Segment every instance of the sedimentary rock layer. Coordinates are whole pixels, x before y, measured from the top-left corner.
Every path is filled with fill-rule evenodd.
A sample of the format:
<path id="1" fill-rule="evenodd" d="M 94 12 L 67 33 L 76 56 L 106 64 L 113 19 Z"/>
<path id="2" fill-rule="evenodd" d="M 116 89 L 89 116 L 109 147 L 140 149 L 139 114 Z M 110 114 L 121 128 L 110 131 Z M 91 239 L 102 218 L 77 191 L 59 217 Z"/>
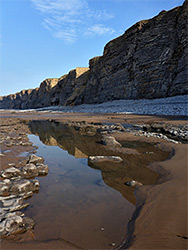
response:
<path id="1" fill-rule="evenodd" d="M 188 93 L 188 80 L 187 76 L 188 68 L 188 48 L 187 44 L 188 6 L 188 1 L 185 0 L 184 4 L 169 11 L 163 11 L 153 18 L 149 20 L 140 21 L 127 30 L 123 35 L 111 41 L 105 46 L 103 56 L 93 58 L 89 62 L 89 68 L 77 68 L 69 72 L 69 74 L 57 79 L 48 79 L 42 82 L 39 88 L 32 90 L 25 90 L 13 95 L 1 97 L 0 102 L 0 108 L 7 108 L 23 109 L 32 108 L 39 108 L 47 106 L 60 105 L 76 105 L 84 103 L 100 103 L 111 100 L 120 99 L 160 98 L 178 95 L 183 95 Z"/>

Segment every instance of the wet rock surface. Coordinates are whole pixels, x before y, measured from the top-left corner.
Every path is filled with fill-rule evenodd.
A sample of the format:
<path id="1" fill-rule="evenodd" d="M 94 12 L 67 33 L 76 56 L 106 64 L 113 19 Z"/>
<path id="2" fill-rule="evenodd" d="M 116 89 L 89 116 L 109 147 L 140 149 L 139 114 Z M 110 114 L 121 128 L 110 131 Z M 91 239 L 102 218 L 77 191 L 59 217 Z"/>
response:
<path id="1" fill-rule="evenodd" d="M 103 145 L 108 146 L 121 147 L 121 144 L 112 136 L 103 136 L 101 142 Z"/>
<path id="2" fill-rule="evenodd" d="M 168 137 L 169 136 L 172 138 L 183 141 L 188 142 L 188 126 L 186 125 L 182 126 L 184 125 L 175 126 L 171 125 L 161 124 L 154 123 L 150 125 L 145 125 L 143 126 L 143 130 L 147 132 L 155 132 L 164 134 Z"/>
<path id="3" fill-rule="evenodd" d="M 1 217 L 0 226 L 0 235 L 4 236 L 8 236 L 12 234 L 22 233 L 30 229 L 33 229 L 35 222 L 30 218 L 25 217 L 24 213 L 22 212 L 18 212 L 20 211 L 28 207 L 29 207 L 29 203 L 24 201 L 26 200 L 25 199 L 30 197 L 34 194 L 33 193 L 39 190 L 39 181 L 37 180 L 31 180 L 18 179 L 14 180 L 11 180 L 9 183 L 6 179 L 2 182 L 0 182 L 0 200 L 1 208 L 0 213 Z"/>
<path id="4" fill-rule="evenodd" d="M 3 171 L 1 171 L 0 176 L 3 178 L 7 178 L 11 179 L 15 177 L 28 178 L 33 178 L 42 175 L 47 175 L 48 173 L 48 166 L 40 162 L 44 162 L 44 159 L 35 155 L 31 155 L 30 157 L 29 155 L 29 160 L 28 160 L 26 165 L 20 168 L 15 167 L 11 167 L 6 169 Z M 34 162 L 35 164 L 32 163 Z"/>
<path id="5" fill-rule="evenodd" d="M 21 215 L 17 213 L 13 213 L 24 209 L 28 207 L 30 203 L 25 203 L 25 199 L 31 197 L 34 193 L 39 191 L 39 180 L 30 180 L 25 178 L 33 178 L 39 175 L 46 175 L 48 172 L 48 166 L 41 163 L 36 163 L 36 165 L 30 163 L 19 169 L 14 167 L 9 168 L 1 172 L 1 177 L 6 179 L 0 182 L 0 200 L 1 208 L 0 215 L 1 213 L 0 232 L 1 236 L 7 236 L 13 234 L 22 233 L 34 227 L 34 222 L 32 219 L 25 217 L 23 213 Z M 33 158 L 37 159 L 37 156 L 33 156 L 28 159 L 33 159 Z M 40 162 L 44 158 L 38 157 Z"/>
<path id="6" fill-rule="evenodd" d="M 0 234 L 4 236 L 9 236 L 7 235 L 13 234 L 22 233 L 34 227 L 34 221 L 31 219 L 24 216 L 24 214 L 20 215 L 13 213 L 14 212 L 22 210 L 28 207 L 30 203 L 25 203 L 25 199 L 31 197 L 34 193 L 39 191 L 39 187 L 40 185 L 38 180 L 30 180 L 25 178 L 33 178 L 39 175 L 46 175 L 48 172 L 48 166 L 38 162 L 36 166 L 30 163 L 19 169 L 14 167 L 9 168 L 1 172 L 1 178 L 7 178 L 0 182 L 0 197 L 1 211 Z"/>
<path id="7" fill-rule="evenodd" d="M 140 182 L 133 180 L 129 181 L 128 181 L 124 184 L 128 186 L 135 187 L 141 186 L 144 185 Z"/>
<path id="8" fill-rule="evenodd" d="M 48 174 L 48 166 L 43 163 L 44 159 L 31 153 L 36 149 L 28 139 L 27 134 L 30 132 L 27 125 L 25 121 L 18 119 L 5 118 L 7 119 L 1 119 L 0 133 L 1 159 L 1 169 L 0 176 L 2 181 L 0 181 L 0 236 L 5 237 L 12 235 L 23 233 L 34 228 L 35 222 L 30 218 L 26 217 L 24 213 L 24 209 L 29 208 L 30 204 L 27 202 L 25 200 L 33 196 L 33 194 L 39 191 L 39 181 L 33 178 L 39 176 L 43 176 Z M 23 159 L 23 157 L 20 158 L 19 162 L 14 162 L 14 160 L 17 160 L 17 153 L 27 152 L 28 150 L 29 157 Z"/>
<path id="9" fill-rule="evenodd" d="M 123 160 L 121 157 L 117 156 L 89 156 L 88 160 L 93 163 L 98 162 L 105 162 L 103 161 L 118 163 L 122 162 Z"/>
<path id="10" fill-rule="evenodd" d="M 147 124 L 139 125 L 135 125 L 135 131 L 134 129 L 130 131 L 132 133 L 137 136 L 153 137 L 166 140 L 167 141 L 177 144 L 180 143 L 188 143 L 188 125 L 174 125 L 159 123 L 155 123 L 151 124 Z"/>

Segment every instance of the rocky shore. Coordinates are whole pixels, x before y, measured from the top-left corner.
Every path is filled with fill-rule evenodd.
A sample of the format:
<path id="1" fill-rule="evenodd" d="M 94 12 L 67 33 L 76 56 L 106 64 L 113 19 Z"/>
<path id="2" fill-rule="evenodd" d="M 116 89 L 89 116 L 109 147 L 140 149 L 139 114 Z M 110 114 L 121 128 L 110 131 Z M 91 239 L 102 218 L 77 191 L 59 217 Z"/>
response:
<path id="1" fill-rule="evenodd" d="M 31 142 L 29 142 L 26 133 L 28 130 L 27 125 L 18 119 L 8 119 L 2 120 L 1 118 L 1 142 L 0 140 L 1 147 L 1 151 L 0 158 L 1 156 L 0 189 L 0 199 L 1 209 L 0 213 L 1 217 L 0 226 L 0 235 L 3 237 L 19 234 L 27 231 L 31 231 L 34 227 L 35 223 L 32 219 L 25 216 L 23 210 L 29 207 L 28 199 L 34 195 L 34 193 L 39 192 L 39 180 L 36 180 L 35 177 L 40 176 L 44 176 L 48 174 L 48 166 L 43 163 L 44 159 L 31 153 L 35 151 L 35 147 L 33 146 Z M 12 160 L 17 156 L 17 162 L 9 162 L 8 165 L 5 159 L 7 153 L 15 156 Z M 17 153 L 21 151 L 28 151 L 28 157 L 18 157 Z M 18 151 L 17 147 L 21 147 L 22 149 Z"/>
<path id="2" fill-rule="evenodd" d="M 29 209 L 29 198 L 36 193 L 40 189 L 40 178 L 36 180 L 35 177 L 45 176 L 48 172 L 48 168 L 44 163 L 44 159 L 34 155 L 36 147 L 29 142 L 27 136 L 29 129 L 26 121 L 40 118 L 51 121 L 61 121 L 66 125 L 73 128 L 81 133 L 86 133 L 91 136 L 96 133 L 100 133 L 102 140 L 99 142 L 106 147 L 110 148 L 114 148 L 114 152 L 118 150 L 122 150 L 119 142 L 123 137 L 127 140 L 139 140 L 151 142 L 158 142 L 161 148 L 169 147 L 175 149 L 175 156 L 170 160 L 160 164 L 169 174 L 162 179 L 159 185 L 155 185 L 152 187 L 145 185 L 134 179 L 124 183 L 131 188 L 136 188 L 137 206 L 138 211 L 141 207 L 141 212 L 133 217 L 128 232 L 128 237 L 122 249 L 130 248 L 134 249 L 147 247 L 151 244 L 151 249 L 157 249 L 154 247 L 164 247 L 168 248 L 172 247 L 171 241 L 177 247 L 184 249 L 186 243 L 184 239 L 186 236 L 185 224 L 182 217 L 185 216 L 185 193 L 186 179 L 185 181 L 186 151 L 188 138 L 186 122 L 169 120 L 165 118 L 158 119 L 154 117 L 141 117 L 121 115 L 94 116 L 82 115 L 78 115 L 71 119 L 71 114 L 67 114 L 66 116 L 50 115 L 51 118 L 43 116 L 38 117 L 34 112 L 32 119 L 30 112 L 29 116 L 22 114 L 23 118 L 1 118 L 1 169 L 0 196 L 1 208 L 1 219 L 0 230 L 2 237 L 13 236 L 24 232 L 31 233 L 36 222 L 24 215 L 24 209 Z M 102 161 L 119 163 L 122 159 L 115 156 L 91 156 L 87 159 L 94 164 Z M 153 200 L 156 200 L 155 206 L 159 208 L 162 203 L 167 212 L 170 204 L 171 209 L 170 216 L 174 216 L 170 223 L 170 228 L 168 227 L 169 217 L 165 212 L 166 218 L 164 219 L 161 209 L 157 209 L 159 215 L 156 217 L 156 209 L 153 206 Z M 162 223 L 163 228 L 160 228 L 161 232 L 172 230 L 174 233 L 168 233 L 164 242 L 159 236 L 156 243 L 155 239 L 155 234 L 159 227 L 156 220 Z M 141 231 L 140 223 L 150 231 L 146 241 L 146 239 Z M 178 194 L 178 207 L 182 206 L 181 211 L 182 215 L 178 212 L 174 202 Z M 13 246 L 18 243 L 7 243 L 3 246 Z M 173 192 L 174 197 L 168 197 L 167 192 Z M 153 221 L 153 225 L 148 225 L 147 218 Z M 180 168 L 176 169 L 176 164 L 180 164 Z M 159 200 L 158 192 L 162 196 Z M 160 216 L 166 222 L 162 222 Z M 23 156 L 24 151 L 28 154 Z M 161 203 L 162 197 L 165 202 Z M 151 211 L 147 214 L 147 209 Z M 39 244 L 38 249 L 42 246 Z M 179 238 L 175 234 L 180 236 Z"/>

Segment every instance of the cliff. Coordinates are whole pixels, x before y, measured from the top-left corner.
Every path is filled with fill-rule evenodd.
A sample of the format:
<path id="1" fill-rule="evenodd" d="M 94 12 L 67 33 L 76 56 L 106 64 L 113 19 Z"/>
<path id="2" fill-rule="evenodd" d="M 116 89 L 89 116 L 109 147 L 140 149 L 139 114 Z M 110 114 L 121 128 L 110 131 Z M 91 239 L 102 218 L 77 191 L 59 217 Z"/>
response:
<path id="1" fill-rule="evenodd" d="M 162 98 L 171 96 L 188 94 L 188 79 L 187 75 L 188 69 L 188 51 L 187 38 L 188 34 L 187 30 L 188 22 L 188 1 L 186 0 L 182 6 L 173 9 L 169 11 L 162 11 L 155 17 L 149 20 L 140 21 L 127 30 L 123 35 L 109 42 L 104 49 L 103 56 L 94 58 L 89 61 L 89 68 L 77 68 L 59 79 L 46 79 L 38 89 L 22 91 L 16 94 L 0 98 L 0 108 L 15 108 L 19 109 L 32 108 L 36 108 L 54 105 L 76 105 L 84 103 L 100 103 L 111 100 L 120 99 Z"/>

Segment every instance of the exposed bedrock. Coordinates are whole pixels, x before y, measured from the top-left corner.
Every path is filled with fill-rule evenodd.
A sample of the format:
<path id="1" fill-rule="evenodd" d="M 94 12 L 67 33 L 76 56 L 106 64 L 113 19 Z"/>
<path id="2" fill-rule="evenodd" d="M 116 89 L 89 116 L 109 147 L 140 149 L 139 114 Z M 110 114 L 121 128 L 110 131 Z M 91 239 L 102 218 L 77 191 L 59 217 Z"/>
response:
<path id="1" fill-rule="evenodd" d="M 187 22 L 188 18 L 188 1 L 185 0 L 184 4 L 169 11 L 163 11 L 153 18 L 149 20 L 144 20 L 137 23 L 130 28 L 121 36 L 111 41 L 105 46 L 103 56 L 93 58 L 89 62 L 89 68 L 77 68 L 58 79 L 48 79 L 42 82 L 39 88 L 31 90 L 25 90 L 13 95 L 6 96 L 0 98 L 0 108 L 7 108 L 23 109 L 32 108 L 39 108 L 48 106 L 65 105 L 76 105 L 84 103 L 101 103 L 107 101 L 118 99 L 162 98 L 171 96 L 188 94 L 188 80 L 187 76 L 188 68 Z"/>

